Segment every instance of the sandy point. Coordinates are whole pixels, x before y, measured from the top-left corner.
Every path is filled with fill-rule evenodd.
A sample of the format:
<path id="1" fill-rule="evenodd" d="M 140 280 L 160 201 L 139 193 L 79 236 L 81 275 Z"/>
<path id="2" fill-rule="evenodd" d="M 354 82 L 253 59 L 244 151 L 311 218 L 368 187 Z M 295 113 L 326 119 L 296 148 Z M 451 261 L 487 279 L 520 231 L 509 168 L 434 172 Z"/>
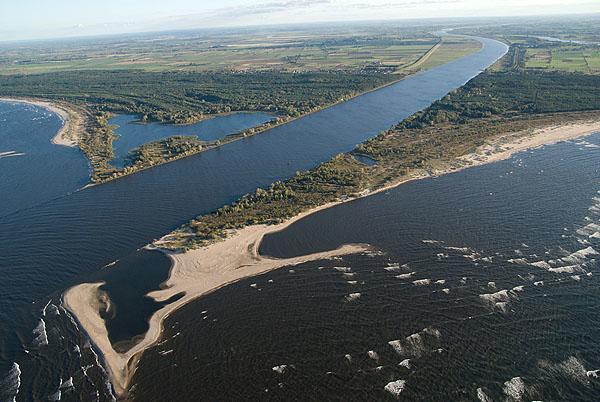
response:
<path id="1" fill-rule="evenodd" d="M 41 107 L 59 116 L 62 121 L 62 126 L 56 134 L 51 140 L 52 144 L 70 147 L 77 147 L 79 136 L 84 127 L 84 120 L 81 112 L 74 107 L 61 102 L 55 102 L 31 98 L 0 98 L 0 101 L 18 103 L 24 103 Z"/>
<path id="2" fill-rule="evenodd" d="M 110 342 L 105 324 L 99 313 L 99 288 L 103 283 L 86 283 L 75 286 L 66 291 L 63 298 L 65 307 L 72 312 L 101 354 L 116 393 L 120 398 L 126 398 L 135 369 L 142 352 L 152 346 L 160 340 L 163 321 L 171 313 L 191 301 L 242 279 L 265 273 L 282 267 L 297 265 L 307 262 L 363 252 L 370 249 L 369 245 L 359 244 L 343 245 L 338 249 L 290 258 L 280 259 L 261 256 L 258 252 L 260 242 L 266 234 L 282 230 L 299 219 L 317 211 L 337 204 L 330 203 L 301 214 L 281 224 L 275 225 L 254 225 L 239 230 L 223 241 L 182 253 L 175 253 L 163 250 L 173 261 L 169 279 L 164 285 L 165 289 L 149 293 L 156 301 L 164 301 L 177 294 L 184 294 L 180 299 L 163 307 L 152 315 L 149 321 L 149 329 L 142 340 L 125 353 L 116 352 Z"/>

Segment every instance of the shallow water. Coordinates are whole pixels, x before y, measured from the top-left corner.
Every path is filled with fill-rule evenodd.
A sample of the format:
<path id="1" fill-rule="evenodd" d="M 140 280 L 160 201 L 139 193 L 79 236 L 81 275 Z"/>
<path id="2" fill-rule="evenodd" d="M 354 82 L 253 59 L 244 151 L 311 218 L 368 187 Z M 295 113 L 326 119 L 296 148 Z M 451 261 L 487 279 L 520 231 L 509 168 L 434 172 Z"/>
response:
<path id="1" fill-rule="evenodd" d="M 267 186 L 273 181 L 289 177 L 299 170 L 308 169 L 338 153 L 351 150 L 356 144 L 374 135 L 424 107 L 464 83 L 503 54 L 507 46 L 484 38 L 485 46 L 483 50 L 467 57 L 410 77 L 398 83 L 278 127 L 261 134 L 105 184 L 73 193 L 0 217 L 0 272 L 5 280 L 0 283 L 0 322 L 11 322 L 10 326 L 0 326 L 0 378 L 6 378 L 16 361 L 22 368 L 20 394 L 48 396 L 55 393 L 61 379 L 71 376 L 88 381 L 79 368 L 79 356 L 60 352 L 78 346 L 83 351 L 92 351 L 72 336 L 78 332 L 64 314 L 44 320 L 49 345 L 38 344 L 33 329 L 39 326 L 44 306 L 52 295 L 55 305 L 65 288 L 94 278 L 104 266 L 118 259 L 122 259 L 198 214 L 209 212 L 260 186 Z M 17 201 L 27 205 L 30 197 L 25 191 Z M 94 365 L 98 375 L 94 383 L 102 386 L 100 366 Z M 27 120 L 19 120 L 25 131 Z M 133 305 L 126 307 L 134 310 L 141 305 Z M 6 395 L 2 386 L 0 395 Z"/>
<path id="2" fill-rule="evenodd" d="M 110 311 L 103 313 L 110 341 L 122 350 L 128 350 L 132 345 L 131 341 L 138 335 L 146 332 L 148 328 L 148 318 L 155 311 L 179 298 L 179 295 L 160 303 L 145 295 L 149 292 L 160 287 L 168 278 L 172 262 L 166 255 L 158 251 L 142 250 L 118 261 L 107 269 L 100 272 L 98 276 L 98 281 L 107 282 L 99 288 L 108 294 L 110 299 Z M 129 307 L 133 305 L 137 306 L 135 310 Z"/>
<path id="3" fill-rule="evenodd" d="M 114 133 L 119 136 L 113 143 L 115 157 L 111 162 L 112 166 L 120 167 L 124 166 L 128 152 L 146 143 L 174 136 L 195 136 L 206 142 L 213 142 L 221 139 L 227 135 L 237 133 L 273 120 L 274 116 L 269 114 L 259 112 L 253 113 L 234 113 L 226 115 L 220 115 L 194 124 L 184 125 L 175 125 L 152 123 L 140 124 L 137 115 L 118 115 L 109 120 L 109 124 L 118 126 Z"/>
<path id="4" fill-rule="evenodd" d="M 600 225 L 600 133 L 581 141 L 557 144 L 516 155 L 513 159 L 435 178 L 409 183 L 392 190 L 318 212 L 265 239 L 260 252 L 277 257 L 288 257 L 335 248 L 343 243 L 366 242 L 374 246 L 377 252 L 309 263 L 283 269 L 233 284 L 186 306 L 166 319 L 164 341 L 144 354 L 134 381 L 135 400 L 170 398 L 180 400 L 394 400 L 384 388 L 390 382 L 405 380 L 402 400 L 475 400 L 484 394 L 495 400 L 568 400 L 595 401 L 600 393 L 600 382 L 587 372 L 600 369 L 600 305 L 599 258 L 600 240 L 593 235 Z M 556 273 L 540 267 L 539 260 L 557 267 L 577 265 L 574 273 Z M 574 259 L 573 252 L 589 250 Z"/>
<path id="5" fill-rule="evenodd" d="M 377 161 L 365 155 L 357 154 L 355 154 L 353 155 L 356 160 L 368 166 L 372 166 L 376 164 L 378 162 Z"/>

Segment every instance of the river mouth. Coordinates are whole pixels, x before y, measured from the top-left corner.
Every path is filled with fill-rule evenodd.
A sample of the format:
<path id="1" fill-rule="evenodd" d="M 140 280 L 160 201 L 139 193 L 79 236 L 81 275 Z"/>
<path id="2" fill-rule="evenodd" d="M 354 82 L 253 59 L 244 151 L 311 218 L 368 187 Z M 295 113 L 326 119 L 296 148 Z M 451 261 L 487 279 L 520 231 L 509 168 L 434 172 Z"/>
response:
<path id="1" fill-rule="evenodd" d="M 37 393 L 45 397 L 54 393 L 52 381 L 58 382 L 60 375 L 52 363 L 57 362 L 60 350 L 74 350 L 73 335 L 76 331 L 65 314 L 58 315 L 52 327 L 50 317 L 40 316 L 48 295 L 89 280 L 105 265 L 126 257 L 199 214 L 210 212 L 258 188 L 291 176 L 298 170 L 306 170 L 341 152 L 347 152 L 366 139 L 374 136 L 463 84 L 506 52 L 506 46 L 492 40 L 482 39 L 485 45 L 482 50 L 457 61 L 408 77 L 397 83 L 267 131 L 262 134 L 230 143 L 214 149 L 107 183 L 51 199 L 42 197 L 36 200 L 35 206 L 2 216 L 0 220 L 0 252 L 3 256 L 0 269 L 5 278 L 0 287 L 3 296 L 0 320 L 13 323 L 11 327 L 0 327 L 0 340 L 3 352 L 0 362 L 0 370 L 8 372 L 15 361 L 28 361 L 51 380 L 40 382 L 34 378 L 22 375 L 23 389 L 35 388 Z M 41 319 L 48 323 L 47 330 L 51 348 L 32 347 L 32 329 L 37 327 Z M 77 352 L 63 365 L 65 373 L 80 363 L 81 368 L 89 363 L 80 361 Z M 41 358 L 33 358 L 22 350 L 34 349 Z M 29 203 L 29 199 L 14 197 L 15 205 Z M 1 164 L 19 159 L 23 157 L 1 159 Z M 140 330 L 132 330 L 124 339 Z M 81 158 L 86 175 L 85 160 Z"/>
<path id="2" fill-rule="evenodd" d="M 389 191 L 322 210 L 264 238 L 260 253 L 286 258 L 333 248 L 342 243 L 369 242 L 376 251 L 301 264 L 240 281 L 184 306 L 167 318 L 162 342 L 142 355 L 134 380 L 136 398 L 143 399 L 157 394 L 183 398 L 182 390 L 198 399 L 234 399 L 240 395 L 258 399 L 310 400 L 317 398 L 352 400 L 394 400 L 384 386 L 398 380 L 407 381 L 402 396 L 409 400 L 477 399 L 481 393 L 499 401 L 516 396 L 515 388 L 530 400 L 595 400 L 600 385 L 593 373 L 600 368 L 600 350 L 594 340 L 598 335 L 598 262 L 600 243 L 593 228 L 600 228 L 600 192 L 597 161 L 600 156 L 600 133 L 588 137 L 517 154 L 508 160 L 402 185 Z M 179 372 L 191 373 L 196 380 L 192 385 L 181 378 Z"/>

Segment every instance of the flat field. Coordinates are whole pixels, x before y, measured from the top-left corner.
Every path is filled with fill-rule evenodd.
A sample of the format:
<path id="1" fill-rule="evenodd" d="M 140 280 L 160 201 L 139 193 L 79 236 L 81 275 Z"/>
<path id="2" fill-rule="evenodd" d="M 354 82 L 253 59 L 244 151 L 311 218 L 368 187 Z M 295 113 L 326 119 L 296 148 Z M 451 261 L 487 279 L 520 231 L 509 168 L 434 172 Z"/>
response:
<path id="1" fill-rule="evenodd" d="M 578 72 L 590 74 L 600 74 L 600 46 L 566 45 L 554 46 L 543 48 L 536 48 L 526 49 L 525 68 L 531 68 L 566 71 L 571 72 Z"/>
<path id="2" fill-rule="evenodd" d="M 294 30 L 254 31 L 238 34 L 227 32 L 187 32 L 161 33 L 71 40 L 0 44 L 0 74 L 6 75 L 21 74 L 31 74 L 80 70 L 141 70 L 149 72 L 178 71 L 256 71 L 269 70 L 292 71 L 337 70 L 378 70 L 395 71 L 413 64 L 440 42 L 439 38 L 424 30 L 398 30 L 370 27 L 349 31 L 329 29 L 320 31 L 308 30 Z M 478 47 L 477 42 L 455 38 L 443 47 L 445 56 L 439 58 L 439 63 L 453 57 L 455 51 L 468 52 Z"/>

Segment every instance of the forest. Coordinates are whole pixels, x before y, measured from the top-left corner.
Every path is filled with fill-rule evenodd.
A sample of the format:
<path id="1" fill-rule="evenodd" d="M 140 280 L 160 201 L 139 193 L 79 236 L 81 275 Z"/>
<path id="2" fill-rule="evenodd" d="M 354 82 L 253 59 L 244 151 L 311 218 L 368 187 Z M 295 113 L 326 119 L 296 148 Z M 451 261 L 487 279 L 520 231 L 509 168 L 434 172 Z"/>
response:
<path id="1" fill-rule="evenodd" d="M 86 107 L 96 112 L 116 112 L 140 115 L 141 121 L 152 120 L 180 124 L 196 122 L 208 115 L 238 111 L 261 111 L 290 116 L 298 116 L 322 105 L 336 102 L 343 98 L 382 85 L 399 77 L 386 74 L 374 73 L 305 72 L 301 73 L 269 72 L 142 72 L 133 70 L 97 71 L 77 71 L 37 74 L 4 76 L 0 77 L 2 96 L 33 97 L 65 101 Z"/>
<path id="2" fill-rule="evenodd" d="M 85 111 L 86 130 L 80 134 L 79 146 L 89 159 L 93 170 L 90 180 L 95 183 L 103 182 L 175 159 L 187 156 L 218 145 L 261 132 L 268 128 L 335 103 L 398 79 L 399 75 L 353 72 L 344 73 L 322 72 L 288 73 L 284 72 L 141 72 L 133 70 L 113 71 L 76 71 L 26 75 L 0 76 L 2 96 L 40 98 L 57 101 Z M 188 124 L 219 114 L 236 111 L 260 111 L 272 113 L 277 116 L 273 121 L 228 137 L 216 143 L 203 143 L 194 137 L 181 137 L 153 142 L 131 151 L 125 169 L 117 169 L 109 163 L 114 157 L 112 143 L 116 138 L 108 121 L 112 113 L 126 113 L 138 115 L 141 122 L 156 121 L 175 124 Z"/>
<path id="3" fill-rule="evenodd" d="M 79 134 L 79 146 L 88 158 L 92 167 L 91 182 L 100 183 L 196 153 L 235 140 L 260 133 L 272 127 L 397 80 L 422 69 L 430 68 L 476 51 L 481 45 L 476 41 L 460 37 L 437 37 L 424 27 L 400 29 L 391 25 L 368 24 L 351 28 L 322 26 L 316 32 L 304 28 L 272 29 L 266 37 L 262 30 L 239 32 L 185 31 L 166 34 L 154 33 L 0 45 L 3 51 L 0 60 L 0 96 L 53 101 L 80 113 L 85 120 L 85 130 Z M 125 166 L 120 168 L 110 165 L 114 157 L 113 143 L 118 137 L 108 122 L 114 114 L 132 114 L 138 116 L 141 123 L 191 124 L 215 116 L 239 111 L 256 111 L 274 114 L 274 121 L 225 137 L 219 141 L 205 143 L 194 137 L 177 136 L 152 142 L 130 151 Z"/>

